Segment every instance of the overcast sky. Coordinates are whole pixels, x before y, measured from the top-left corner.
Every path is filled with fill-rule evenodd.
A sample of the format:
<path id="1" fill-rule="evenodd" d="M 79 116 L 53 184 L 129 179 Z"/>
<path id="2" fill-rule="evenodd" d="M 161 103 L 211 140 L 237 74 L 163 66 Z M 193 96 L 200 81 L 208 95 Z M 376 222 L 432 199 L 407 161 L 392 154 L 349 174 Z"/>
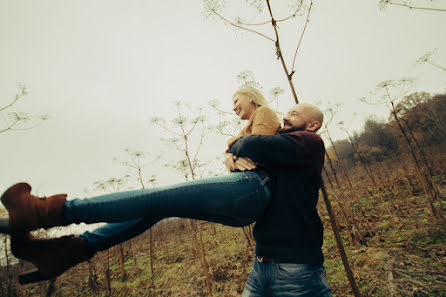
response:
<path id="1" fill-rule="evenodd" d="M 124 149 L 128 147 L 163 155 L 166 160 L 178 158 L 171 149 L 159 141 L 167 134 L 149 122 L 152 116 L 168 118 L 172 115 L 172 100 L 188 101 L 195 107 L 206 107 L 210 100 L 219 99 L 224 110 L 231 111 L 231 96 L 238 87 L 236 76 L 242 71 L 252 71 L 266 94 L 274 87 L 280 87 L 286 91 L 280 98 L 280 111 L 286 111 L 294 104 L 280 62 L 275 59 L 274 43 L 254 34 L 233 29 L 216 18 L 206 18 L 201 0 L 170 0 L 158 1 L 136 0 L 119 1 L 113 0 L 90 1 L 80 0 L 1 0 L 0 5 L 0 107 L 9 103 L 16 93 L 17 83 L 25 83 L 30 94 L 8 111 L 21 111 L 33 114 L 48 114 L 51 118 L 32 130 L 4 132 L 0 134 L 0 191 L 16 182 L 28 181 L 37 193 L 45 196 L 65 191 L 71 197 L 86 197 L 84 189 L 96 181 L 123 175 L 126 171 L 113 157 L 125 158 Z M 384 107 L 367 106 L 357 101 L 384 80 L 412 77 L 416 79 L 413 91 L 446 92 L 446 72 L 426 64 L 420 65 L 414 62 L 426 52 L 437 49 L 431 61 L 446 66 L 446 12 L 410 11 L 401 7 L 390 7 L 384 11 L 378 10 L 378 0 L 351 1 L 347 0 L 315 0 L 309 23 L 296 62 L 294 83 L 301 102 L 330 102 L 343 104 L 336 121 L 345 120 L 352 131 L 361 128 L 365 118 L 371 114 L 387 120 L 388 112 Z M 304 16 L 280 25 L 281 42 L 287 62 L 291 63 L 294 50 L 305 21 Z M 266 11 L 255 16 L 238 0 L 222 11 L 229 19 L 242 14 L 250 22 L 267 20 Z M 226 138 L 210 135 L 205 140 L 201 153 L 203 159 L 212 159 L 225 149 Z M 161 161 L 146 168 L 145 176 L 158 175 L 159 183 L 164 184 L 181 181 L 182 177 L 163 167 Z M 270 1 L 277 18 L 286 17 L 291 10 L 285 1 Z M 0 114 L 0 128 L 7 125 L 6 112 Z M 268 25 L 261 31 L 273 37 L 272 26 Z M 354 111 L 360 115 L 351 121 Z M 335 137 L 344 137 L 334 130 Z"/>

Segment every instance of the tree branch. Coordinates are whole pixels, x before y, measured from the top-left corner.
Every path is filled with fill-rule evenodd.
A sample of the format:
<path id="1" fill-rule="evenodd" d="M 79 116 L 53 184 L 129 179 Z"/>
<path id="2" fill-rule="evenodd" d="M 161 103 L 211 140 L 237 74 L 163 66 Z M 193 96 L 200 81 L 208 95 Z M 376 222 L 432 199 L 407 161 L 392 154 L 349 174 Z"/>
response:
<path id="1" fill-rule="evenodd" d="M 182 135 L 171 130 L 157 122 L 156 124 L 160 127 L 162 128 L 170 133 L 171 133 L 178 136 L 182 136 Z"/>
<path id="2" fill-rule="evenodd" d="M 217 12 L 214 10 L 211 11 L 224 21 L 228 23 L 233 26 L 238 28 L 244 30 L 257 34 L 273 42 L 275 42 L 273 39 L 257 31 L 247 28 L 240 26 L 232 22 L 225 18 Z"/>
<path id="3" fill-rule="evenodd" d="M 236 115 L 232 112 L 227 112 L 220 109 L 215 106 L 211 105 L 210 105 L 214 110 L 221 114 L 225 114 L 230 115 L 235 117 Z"/>
<path id="4" fill-rule="evenodd" d="M 289 19 L 296 17 L 297 13 L 301 7 L 299 6 L 294 12 L 293 14 L 287 17 L 282 19 L 276 20 L 276 23 L 283 22 Z M 251 23 L 238 22 L 242 25 L 247 26 L 258 26 L 268 24 L 272 21 L 264 21 L 266 22 L 255 23 L 249 24 Z"/>
<path id="5" fill-rule="evenodd" d="M 11 130 L 15 131 L 28 130 L 35 128 L 42 124 L 45 119 L 43 119 L 38 123 L 32 126 L 21 128 L 14 128 L 17 124 L 25 120 L 21 118 L 17 118 L 13 123 L 6 128 L 5 128 L 1 130 L 0 129 L 0 133 L 7 132 L 5 131 Z"/>
<path id="6" fill-rule="evenodd" d="M 197 150 L 193 159 L 193 164 L 195 164 L 197 157 L 202 145 L 205 132 L 205 129 L 204 122 L 205 121 L 201 120 L 202 124 L 202 131 L 199 146 L 198 144 Z"/>
<path id="7" fill-rule="evenodd" d="M 202 111 L 200 108 L 200 112 L 197 118 L 197 119 L 193 124 L 193 125 L 189 130 L 186 135 L 188 135 L 193 131 L 196 126 L 198 122 L 199 120 L 200 122 L 200 119 Z"/>
<path id="8" fill-rule="evenodd" d="M 15 96 L 11 103 L 1 108 L 0 107 L 0 112 L 10 107 L 16 103 L 19 99 L 25 96 L 26 96 L 27 92 L 26 87 L 23 85 L 19 84 L 20 92 L 17 94 Z"/>
<path id="9" fill-rule="evenodd" d="M 434 66 L 443 70 L 446 71 L 446 68 L 435 64 L 431 62 L 428 60 L 426 60 L 426 62 L 433 66 Z"/>
<path id="10" fill-rule="evenodd" d="M 297 53 L 301 43 L 303 37 L 307 26 L 309 22 L 309 18 L 313 3 L 313 0 L 311 0 L 307 16 L 306 22 L 301 35 L 295 52 L 291 69 L 291 76 L 295 73 L 294 68 L 295 62 L 297 55 Z"/>
<path id="11" fill-rule="evenodd" d="M 179 123 L 181 130 L 183 134 L 182 136 L 184 140 L 185 147 L 184 151 L 185 153 L 186 159 L 188 163 L 191 174 L 193 181 L 195 178 L 195 176 L 194 167 L 190 159 L 189 153 L 188 142 L 188 136 L 185 132 L 184 126 L 184 122 L 182 121 L 179 122 Z M 177 106 L 179 117 L 182 118 L 181 109 L 179 103 Z"/>
<path id="12" fill-rule="evenodd" d="M 15 126 L 19 121 L 20 123 L 20 119 L 17 119 L 17 120 L 6 128 L 2 130 L 0 130 L 0 133 L 7 132 L 5 131 L 12 130 L 17 130 L 12 128 Z"/>
<path id="13" fill-rule="evenodd" d="M 394 5 L 397 6 L 405 7 L 411 9 L 420 10 L 437 11 L 446 12 L 446 9 L 436 8 L 421 7 L 417 7 L 406 4 L 397 3 L 389 1 L 388 4 Z"/>
<path id="14" fill-rule="evenodd" d="M 276 43 L 275 41 L 276 49 L 276 53 L 278 58 L 281 62 L 286 75 L 291 89 L 293 94 L 294 100 L 297 105 L 298 101 L 297 95 L 295 91 L 294 86 L 292 82 L 292 77 L 289 73 L 284 60 L 281 49 L 279 40 L 279 36 L 278 34 L 276 21 L 274 19 L 269 1 L 270 0 L 266 0 L 266 1 L 271 18 L 271 22 L 275 32 L 276 38 Z"/>

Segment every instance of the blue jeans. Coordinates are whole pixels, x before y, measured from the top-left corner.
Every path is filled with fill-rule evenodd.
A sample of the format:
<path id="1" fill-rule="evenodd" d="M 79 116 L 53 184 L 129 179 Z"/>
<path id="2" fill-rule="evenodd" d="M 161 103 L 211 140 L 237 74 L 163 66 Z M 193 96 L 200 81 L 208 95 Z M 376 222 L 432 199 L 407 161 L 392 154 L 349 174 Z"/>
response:
<path id="1" fill-rule="evenodd" d="M 260 263 L 255 257 L 253 266 L 245 286 L 242 297 L 332 297 L 331 291 L 327 283 L 324 265 L 318 265 L 299 264 L 289 263 Z"/>
<path id="2" fill-rule="evenodd" d="M 108 224 L 91 232 L 86 232 L 82 235 L 93 250 L 97 251 L 104 250 L 139 235 L 164 218 L 171 217 L 178 217 L 209 221 L 237 227 L 245 226 L 252 223 L 264 212 L 269 201 L 270 192 L 266 183 L 268 178 L 263 178 L 253 171 L 237 172 L 224 176 L 191 181 L 170 186 L 115 193 L 87 199 L 79 199 L 69 200 L 65 203 L 64 214 L 65 223 L 90 223 L 107 222 Z"/>

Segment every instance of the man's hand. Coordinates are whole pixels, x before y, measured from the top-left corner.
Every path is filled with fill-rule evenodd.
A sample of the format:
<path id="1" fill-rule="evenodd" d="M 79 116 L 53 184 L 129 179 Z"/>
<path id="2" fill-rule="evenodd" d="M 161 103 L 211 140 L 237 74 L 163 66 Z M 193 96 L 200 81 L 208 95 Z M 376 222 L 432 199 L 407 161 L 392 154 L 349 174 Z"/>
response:
<path id="1" fill-rule="evenodd" d="M 235 168 L 241 171 L 250 170 L 252 170 L 256 168 L 256 165 L 250 158 L 246 157 L 240 157 L 236 159 L 235 164 Z"/>
<path id="2" fill-rule="evenodd" d="M 223 163 L 227 168 L 230 171 L 232 171 L 236 169 L 235 159 L 236 161 L 237 159 L 237 157 L 230 153 L 226 153 L 225 159 L 224 159 Z"/>

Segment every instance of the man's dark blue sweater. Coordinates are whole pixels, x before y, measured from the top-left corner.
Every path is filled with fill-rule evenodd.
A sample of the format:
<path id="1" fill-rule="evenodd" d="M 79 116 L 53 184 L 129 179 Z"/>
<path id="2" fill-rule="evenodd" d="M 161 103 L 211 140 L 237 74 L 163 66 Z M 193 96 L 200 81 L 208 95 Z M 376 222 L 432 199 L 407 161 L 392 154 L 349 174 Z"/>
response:
<path id="1" fill-rule="evenodd" d="M 313 264 L 317 265 L 322 264 L 324 260 L 321 248 L 323 241 L 323 227 L 316 208 L 321 180 L 321 173 L 324 161 L 325 147 L 322 139 L 316 133 L 307 131 L 295 131 L 276 135 L 252 135 L 239 138 L 230 148 L 231 153 L 239 157 L 248 157 L 258 164 L 259 168 L 263 168 L 267 170 L 271 179 L 271 198 L 270 203 L 263 216 L 258 219 L 253 231 L 256 242 L 256 255 L 273 259 L 278 262 L 287 263 Z"/>

